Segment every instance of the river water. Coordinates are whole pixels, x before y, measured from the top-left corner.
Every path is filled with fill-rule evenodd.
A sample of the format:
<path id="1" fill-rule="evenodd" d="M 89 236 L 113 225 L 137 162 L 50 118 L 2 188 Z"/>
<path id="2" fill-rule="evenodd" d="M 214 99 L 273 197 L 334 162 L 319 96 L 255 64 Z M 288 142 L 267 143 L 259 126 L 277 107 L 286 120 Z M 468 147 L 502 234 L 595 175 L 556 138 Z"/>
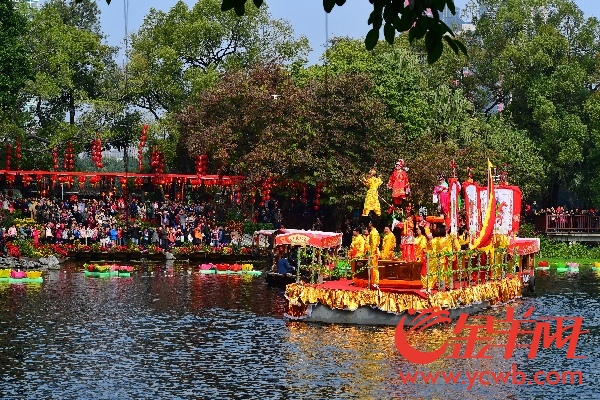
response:
<path id="1" fill-rule="evenodd" d="M 541 349 L 535 358 L 527 359 L 527 349 L 518 349 L 509 360 L 496 353 L 488 359 L 460 359 L 442 358 L 432 364 L 422 365 L 411 364 L 402 358 L 394 346 L 394 327 L 327 326 L 285 321 L 283 291 L 266 287 L 264 278 L 228 275 L 198 275 L 193 268 L 150 267 L 136 271 L 131 278 L 86 279 L 75 265 L 66 265 L 59 271 L 50 271 L 42 284 L 0 284 L 0 399 L 12 399 L 336 399 L 483 399 L 599 399 L 600 277 L 588 267 L 575 274 L 537 273 L 537 293 L 512 303 L 518 315 L 535 306 L 534 316 L 582 316 L 584 329 L 591 331 L 579 337 L 576 353 L 585 359 L 566 358 L 566 347 Z M 582 371 L 582 384 L 495 384 L 485 385 L 490 376 L 471 385 L 440 382 L 433 384 L 403 382 L 401 375 L 418 371 L 472 374 L 479 371 L 509 372 L 514 367 L 530 378 L 538 371 Z M 435 348 L 451 336 L 453 325 L 417 334 L 411 339 L 425 347 Z M 485 312 L 500 318 L 506 314 L 502 306 Z"/>

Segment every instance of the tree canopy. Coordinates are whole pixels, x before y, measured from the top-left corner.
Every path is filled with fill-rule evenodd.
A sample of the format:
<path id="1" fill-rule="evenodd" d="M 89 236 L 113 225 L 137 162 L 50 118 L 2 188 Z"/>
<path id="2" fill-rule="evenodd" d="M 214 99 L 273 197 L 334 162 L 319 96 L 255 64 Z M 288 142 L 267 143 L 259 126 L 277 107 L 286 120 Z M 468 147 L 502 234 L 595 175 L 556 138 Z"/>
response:
<path id="1" fill-rule="evenodd" d="M 319 64 L 306 65 L 307 39 L 296 37 L 288 21 L 272 19 L 265 4 L 257 8 L 245 0 L 243 17 L 235 9 L 223 12 L 223 0 L 201 0 L 191 6 L 181 1 L 167 11 L 150 10 L 139 30 L 131 33 L 125 66 L 116 62 L 117 50 L 106 45 L 98 21 L 99 10 L 93 0 L 51 0 L 38 11 L 10 8 L 5 1 L 0 18 L 14 18 L 13 29 L 0 32 L 4 54 L 22 58 L 20 64 L 7 63 L 0 72 L 1 123 L 3 139 L 22 138 L 24 165 L 42 168 L 50 164 L 49 148 L 73 141 L 77 151 L 88 151 L 90 141 L 99 132 L 104 146 L 119 149 L 135 147 L 143 124 L 150 124 L 146 149 L 157 145 L 166 155 L 166 171 L 194 172 L 194 157 L 207 153 L 210 173 L 245 174 L 253 185 L 269 177 L 310 185 L 324 182 L 320 202 L 346 210 L 360 204 L 364 191 L 359 178 L 376 164 L 385 181 L 396 159 L 403 158 L 410 169 L 413 202 L 428 205 L 437 174 L 450 174 L 452 159 L 459 166 L 458 175 L 464 178 L 467 167 L 474 167 L 475 180 L 485 178 L 485 158 L 509 172 L 509 182 L 520 186 L 526 198 L 537 198 L 542 203 L 599 206 L 600 179 L 598 140 L 600 136 L 599 58 L 600 24 L 596 18 L 586 18 L 571 0 L 472 0 L 474 32 L 461 32 L 458 38 L 469 47 L 469 58 L 444 45 L 435 64 L 431 64 L 431 39 L 414 40 L 420 25 L 411 26 L 407 34 L 394 35 L 393 45 L 382 40 L 369 51 L 362 39 L 332 38 Z M 434 22 L 439 15 L 423 13 L 423 5 L 440 6 L 449 2 L 374 2 L 382 7 L 381 29 L 391 18 L 389 4 L 414 11 Z M 285 184 L 277 189 L 292 197 L 296 188 Z M 381 187 L 382 200 L 390 194 Z"/>

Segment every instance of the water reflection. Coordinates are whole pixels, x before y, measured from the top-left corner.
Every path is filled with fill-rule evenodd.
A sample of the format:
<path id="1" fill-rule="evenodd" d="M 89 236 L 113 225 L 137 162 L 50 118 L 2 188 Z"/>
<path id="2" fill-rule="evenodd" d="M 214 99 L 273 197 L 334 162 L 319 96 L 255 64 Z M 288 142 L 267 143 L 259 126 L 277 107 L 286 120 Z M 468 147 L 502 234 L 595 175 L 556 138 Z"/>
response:
<path id="1" fill-rule="evenodd" d="M 503 359 L 501 352 L 494 352 L 494 358 L 480 360 L 443 358 L 431 364 L 418 366 L 405 361 L 394 348 L 394 328 L 317 325 L 284 321 L 283 316 L 285 302 L 281 291 L 267 288 L 263 278 L 237 275 L 200 275 L 194 266 L 176 265 L 170 266 L 139 266 L 131 278 L 85 279 L 76 265 L 68 265 L 62 270 L 48 273 L 43 284 L 14 285 L 0 282 L 0 352 L 1 392 L 3 398 L 116 398 L 287 398 L 292 399 L 355 398 L 359 399 L 408 398 L 444 399 L 463 398 L 561 398 L 565 396 L 596 399 L 598 372 L 600 275 L 585 267 L 576 275 L 557 274 L 552 270 L 537 275 L 537 293 L 514 303 L 519 315 L 533 305 L 536 316 L 583 316 L 585 329 L 592 331 L 580 338 L 577 353 L 587 355 L 585 359 L 565 359 L 565 349 L 541 349 L 535 359 L 528 359 L 526 349 L 519 349 L 511 359 Z M 537 371 L 583 371 L 583 385 L 475 385 L 467 391 L 468 384 L 405 384 L 400 377 L 400 372 L 509 371 L 513 364 L 529 375 Z M 435 349 L 452 335 L 453 326 L 437 328 L 411 337 L 412 343 L 424 349 Z M 504 316 L 504 308 L 487 310 L 486 315 Z"/>

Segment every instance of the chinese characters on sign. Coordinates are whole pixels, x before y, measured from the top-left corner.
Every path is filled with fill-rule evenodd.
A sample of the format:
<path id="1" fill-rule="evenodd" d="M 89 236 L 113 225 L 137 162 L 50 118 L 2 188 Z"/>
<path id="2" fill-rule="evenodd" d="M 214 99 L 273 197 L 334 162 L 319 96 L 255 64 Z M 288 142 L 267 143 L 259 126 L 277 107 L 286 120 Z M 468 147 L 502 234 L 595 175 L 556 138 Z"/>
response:
<path id="1" fill-rule="evenodd" d="M 407 316 L 403 316 L 398 325 L 395 334 L 396 347 L 402 356 L 411 362 L 419 364 L 428 364 L 439 359 L 450 349 L 452 353 L 444 358 L 464 359 L 482 358 L 493 358 L 488 352 L 491 348 L 504 348 L 504 358 L 512 358 L 515 348 L 529 348 L 528 358 L 536 358 L 540 344 L 545 350 L 553 345 L 557 348 L 566 349 L 566 358 L 586 358 L 575 354 L 580 334 L 588 333 L 588 330 L 582 330 L 583 317 L 539 317 L 534 320 L 531 316 L 535 308 L 528 309 L 521 319 L 516 318 L 514 307 L 507 307 L 505 319 L 498 319 L 493 316 L 471 316 L 467 314 L 461 314 L 453 330 L 453 336 L 447 339 L 438 349 L 431 351 L 420 351 L 409 344 L 406 337 L 407 333 L 418 332 L 438 323 L 447 324 L 451 321 L 449 311 L 436 308 L 421 310 L 419 315 L 412 320 L 410 327 L 405 325 Z M 518 345 L 518 337 L 522 341 L 524 337 L 531 340 L 527 343 Z M 499 336 L 503 337 L 499 344 L 491 340 Z M 408 315 L 416 315 L 416 310 L 410 310 Z M 475 321 L 470 324 L 469 320 Z"/>

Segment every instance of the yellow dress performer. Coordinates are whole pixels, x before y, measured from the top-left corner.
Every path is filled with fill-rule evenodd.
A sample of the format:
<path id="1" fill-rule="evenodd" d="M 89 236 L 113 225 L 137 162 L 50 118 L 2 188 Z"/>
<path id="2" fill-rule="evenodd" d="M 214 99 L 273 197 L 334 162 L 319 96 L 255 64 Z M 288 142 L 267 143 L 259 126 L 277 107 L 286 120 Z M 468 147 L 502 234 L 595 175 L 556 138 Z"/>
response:
<path id="1" fill-rule="evenodd" d="M 382 253 L 381 258 L 384 260 L 391 260 L 394 258 L 394 254 L 396 247 L 396 239 L 394 235 L 391 231 L 389 227 L 385 227 L 384 231 L 384 235 L 382 241 Z"/>
<path id="2" fill-rule="evenodd" d="M 452 279 L 451 275 L 447 276 L 450 272 L 451 266 L 446 258 L 441 254 L 452 250 L 452 240 L 447 236 L 442 237 L 434 237 L 429 243 L 431 250 L 427 251 L 428 265 L 427 275 L 421 277 L 423 288 L 430 290 L 438 283 L 438 274 L 444 283 L 445 283 L 449 289 Z"/>
<path id="3" fill-rule="evenodd" d="M 349 255 L 351 259 L 357 258 L 359 259 L 364 257 L 366 253 L 366 245 L 364 237 L 356 229 L 353 234 L 352 242 L 350 246 Z"/>
<path id="4" fill-rule="evenodd" d="M 371 268 L 371 282 L 375 285 L 379 284 L 379 273 L 378 268 L 379 254 L 380 236 L 378 232 L 371 222 L 369 224 L 369 245 L 368 243 L 370 254 L 370 266 L 375 268 Z"/>
<path id="5" fill-rule="evenodd" d="M 374 211 L 377 216 L 381 216 L 381 209 L 379 200 L 378 189 L 382 182 L 381 178 L 376 175 L 376 169 L 371 169 L 367 178 L 363 178 L 364 185 L 368 187 L 364 203 L 363 212 L 362 216 L 368 216 L 370 211 Z"/>
<path id="6" fill-rule="evenodd" d="M 423 259 L 424 252 L 426 251 L 428 245 L 428 241 L 427 236 L 423 234 L 420 228 L 417 231 L 417 235 L 414 242 L 415 250 L 415 260 L 418 262 L 422 261 Z"/>

